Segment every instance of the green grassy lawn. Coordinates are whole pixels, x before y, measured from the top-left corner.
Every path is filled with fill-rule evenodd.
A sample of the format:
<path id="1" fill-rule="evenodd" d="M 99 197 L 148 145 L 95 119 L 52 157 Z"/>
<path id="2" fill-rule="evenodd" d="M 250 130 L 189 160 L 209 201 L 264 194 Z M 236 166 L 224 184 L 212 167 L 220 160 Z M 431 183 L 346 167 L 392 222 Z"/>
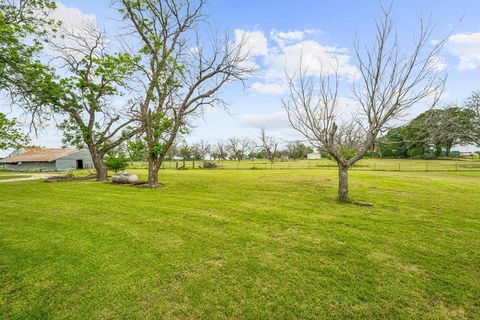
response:
<path id="1" fill-rule="evenodd" d="M 373 208 L 337 204 L 334 199 L 336 194 L 336 171 L 327 169 L 297 170 L 166 170 L 159 172 L 164 188 L 154 190 L 92 182 L 45 183 L 40 180 L 0 184 L 0 319 L 56 318 L 63 319 L 383 319 L 480 319 L 480 172 L 383 172 L 351 171 L 351 195 L 354 199 L 374 202 Z M 137 170 L 141 177 L 145 179 L 145 170 Z"/>

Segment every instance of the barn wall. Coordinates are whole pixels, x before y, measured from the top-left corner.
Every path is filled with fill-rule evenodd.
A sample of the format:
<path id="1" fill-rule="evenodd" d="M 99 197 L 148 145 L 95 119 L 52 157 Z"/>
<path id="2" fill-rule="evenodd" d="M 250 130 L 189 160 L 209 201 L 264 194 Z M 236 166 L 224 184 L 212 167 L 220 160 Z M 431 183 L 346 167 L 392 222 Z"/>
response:
<path id="1" fill-rule="evenodd" d="M 76 169 L 76 160 L 83 160 L 84 168 L 93 168 L 93 162 L 89 152 L 87 149 L 82 149 L 69 154 L 64 156 L 60 158 L 55 161 L 49 162 L 24 162 L 21 164 L 16 165 L 8 164 L 4 164 L 4 170 L 15 171 L 61 171 L 72 170 Z"/>
<path id="2" fill-rule="evenodd" d="M 13 171 L 55 171 L 56 167 L 55 162 L 24 162 L 24 163 L 16 165 L 9 164 L 5 164 L 4 166 L 4 170 Z"/>
<path id="3" fill-rule="evenodd" d="M 56 160 L 56 166 L 57 170 L 65 170 L 76 169 L 76 160 L 83 160 L 84 169 L 85 168 L 93 168 L 93 162 L 90 154 L 88 150 L 86 149 L 82 149 L 64 156 Z"/>

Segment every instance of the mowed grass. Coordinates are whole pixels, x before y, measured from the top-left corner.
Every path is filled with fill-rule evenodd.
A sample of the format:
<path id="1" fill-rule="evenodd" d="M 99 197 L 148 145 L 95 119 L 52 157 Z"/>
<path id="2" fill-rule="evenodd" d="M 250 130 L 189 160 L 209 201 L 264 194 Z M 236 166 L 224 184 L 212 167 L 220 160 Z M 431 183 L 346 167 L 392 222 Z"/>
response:
<path id="1" fill-rule="evenodd" d="M 351 194 L 354 199 L 374 202 L 373 208 L 337 204 L 335 200 L 337 179 L 335 170 L 296 170 L 161 170 L 160 179 L 166 187 L 154 190 L 92 182 L 45 183 L 40 181 L 15 182 L 0 185 L 0 319 L 293 319 L 480 319 L 480 172 L 351 172 Z M 144 179 L 146 171 L 137 171 Z"/>

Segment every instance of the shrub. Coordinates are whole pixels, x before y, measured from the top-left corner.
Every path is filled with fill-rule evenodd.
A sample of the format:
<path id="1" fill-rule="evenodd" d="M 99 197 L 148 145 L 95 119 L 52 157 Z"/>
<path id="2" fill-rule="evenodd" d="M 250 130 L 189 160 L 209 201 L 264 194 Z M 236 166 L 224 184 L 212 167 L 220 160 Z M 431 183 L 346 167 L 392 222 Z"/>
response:
<path id="1" fill-rule="evenodd" d="M 218 167 L 217 164 L 213 163 L 214 162 L 205 161 L 200 167 L 200 168 L 207 169 L 217 168 Z"/>
<path id="2" fill-rule="evenodd" d="M 126 169 L 128 165 L 127 158 L 122 155 L 108 155 L 105 160 L 105 164 L 109 170 L 113 170 L 115 173 Z"/>

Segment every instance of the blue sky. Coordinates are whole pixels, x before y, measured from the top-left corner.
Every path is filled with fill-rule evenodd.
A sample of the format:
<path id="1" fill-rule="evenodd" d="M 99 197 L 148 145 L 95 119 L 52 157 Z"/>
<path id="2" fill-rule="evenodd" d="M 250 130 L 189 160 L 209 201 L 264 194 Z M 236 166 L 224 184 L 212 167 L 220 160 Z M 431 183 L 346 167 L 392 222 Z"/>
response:
<path id="1" fill-rule="evenodd" d="M 231 85 L 223 91 L 224 97 L 230 104 L 228 113 L 221 109 L 208 110 L 203 119 L 196 120 L 196 127 L 186 140 L 193 141 L 204 139 L 224 139 L 232 136 L 255 137 L 262 126 L 272 134 L 290 140 L 298 136 L 289 128 L 281 104 L 283 89 L 281 71 L 286 64 L 295 62 L 295 55 L 299 47 L 315 56 L 319 59 L 342 58 L 346 79 L 354 63 L 352 45 L 356 34 L 364 45 L 372 44 L 374 28 L 373 18 L 379 13 L 380 2 L 363 0 L 352 1 L 288 0 L 210 0 L 205 12 L 212 27 L 221 30 L 226 29 L 234 33 L 248 35 L 255 55 L 254 60 L 262 72 L 261 76 L 249 80 L 244 91 L 240 85 Z M 418 17 L 431 17 L 435 27 L 434 38 L 440 39 L 452 32 L 442 56 L 441 66 L 449 73 L 444 102 L 460 102 L 474 90 L 480 90 L 480 0 L 435 1 L 431 0 L 399 0 L 394 2 L 393 11 L 401 44 L 407 48 L 418 29 Z M 60 9 L 64 18 L 74 20 L 81 14 L 94 15 L 98 25 L 114 34 L 117 22 L 113 19 L 117 14 L 108 1 L 78 0 L 63 0 Z M 33 143 L 48 146 L 60 146 L 61 133 L 50 127 Z M 413 117 L 423 110 L 421 106 L 413 109 L 409 117 Z M 344 92 L 345 99 L 349 98 L 349 92 Z"/>

